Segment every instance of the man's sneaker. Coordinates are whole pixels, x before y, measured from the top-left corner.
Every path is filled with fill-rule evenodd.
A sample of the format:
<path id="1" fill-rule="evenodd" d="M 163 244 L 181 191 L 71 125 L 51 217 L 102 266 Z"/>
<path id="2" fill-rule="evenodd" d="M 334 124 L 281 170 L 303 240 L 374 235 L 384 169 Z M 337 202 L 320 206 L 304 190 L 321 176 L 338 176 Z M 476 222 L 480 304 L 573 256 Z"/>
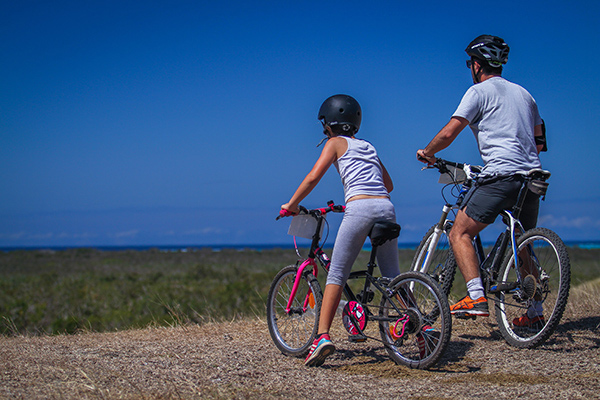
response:
<path id="1" fill-rule="evenodd" d="M 489 311 L 487 301 L 487 299 L 483 296 L 475 300 L 471 299 L 469 294 L 462 299 L 458 302 L 450 307 L 451 314 L 455 315 L 458 317 L 474 317 L 478 316 L 483 317 L 489 317 Z"/>
<path id="2" fill-rule="evenodd" d="M 428 356 L 439 340 L 440 333 L 428 325 L 424 325 L 421 330 L 421 332 L 416 335 L 418 347 L 419 348 L 420 358 L 422 359 Z"/>
<path id="3" fill-rule="evenodd" d="M 545 319 L 544 319 L 543 315 L 537 316 L 530 319 L 527 314 L 525 314 L 518 318 L 513 319 L 513 326 L 518 327 L 525 327 L 540 330 L 544 327 L 545 323 Z"/>
<path id="4" fill-rule="evenodd" d="M 313 343 L 306 359 L 305 360 L 305 365 L 310 367 L 315 366 L 319 366 L 323 364 L 326 358 L 334 352 L 335 348 L 330 339 L 329 334 L 323 334 L 316 338 Z"/>

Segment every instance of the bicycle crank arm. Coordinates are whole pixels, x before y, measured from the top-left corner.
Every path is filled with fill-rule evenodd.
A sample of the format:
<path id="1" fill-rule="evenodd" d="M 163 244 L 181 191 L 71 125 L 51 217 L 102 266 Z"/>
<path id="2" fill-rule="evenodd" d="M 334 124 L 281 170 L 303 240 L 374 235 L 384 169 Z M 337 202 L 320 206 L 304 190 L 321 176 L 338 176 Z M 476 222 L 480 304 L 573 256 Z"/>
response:
<path id="1" fill-rule="evenodd" d="M 365 342 L 368 338 L 367 336 L 359 334 L 355 334 L 357 335 L 349 335 L 348 337 L 348 341 L 352 343 L 354 343 Z"/>
<path id="2" fill-rule="evenodd" d="M 489 293 L 496 294 L 494 293 L 505 292 L 510 291 L 515 289 L 519 286 L 518 282 L 512 282 L 510 283 L 503 283 L 496 285 L 492 286 L 489 291 Z"/>

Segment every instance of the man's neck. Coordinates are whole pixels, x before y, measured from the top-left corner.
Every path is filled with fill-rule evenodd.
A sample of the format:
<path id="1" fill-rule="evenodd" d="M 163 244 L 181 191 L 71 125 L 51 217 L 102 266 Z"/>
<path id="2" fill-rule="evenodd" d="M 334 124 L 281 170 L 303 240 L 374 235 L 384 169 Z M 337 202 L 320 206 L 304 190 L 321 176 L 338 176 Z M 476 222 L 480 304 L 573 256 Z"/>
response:
<path id="1" fill-rule="evenodd" d="M 490 75 L 486 74 L 482 74 L 480 78 L 480 82 L 483 82 L 489 79 L 496 77 L 501 77 L 501 75 L 497 74 L 492 74 Z"/>

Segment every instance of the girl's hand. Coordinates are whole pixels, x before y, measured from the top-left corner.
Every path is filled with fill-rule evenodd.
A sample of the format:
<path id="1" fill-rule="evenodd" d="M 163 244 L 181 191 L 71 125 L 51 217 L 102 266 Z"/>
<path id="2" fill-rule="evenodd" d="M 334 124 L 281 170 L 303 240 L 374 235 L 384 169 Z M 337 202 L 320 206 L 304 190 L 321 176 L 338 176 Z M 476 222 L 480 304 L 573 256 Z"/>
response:
<path id="1" fill-rule="evenodd" d="M 299 207 L 300 206 L 289 203 L 285 203 L 287 204 L 283 204 L 281 207 L 282 210 L 286 210 L 290 212 L 295 215 L 299 213 L 300 211 Z"/>

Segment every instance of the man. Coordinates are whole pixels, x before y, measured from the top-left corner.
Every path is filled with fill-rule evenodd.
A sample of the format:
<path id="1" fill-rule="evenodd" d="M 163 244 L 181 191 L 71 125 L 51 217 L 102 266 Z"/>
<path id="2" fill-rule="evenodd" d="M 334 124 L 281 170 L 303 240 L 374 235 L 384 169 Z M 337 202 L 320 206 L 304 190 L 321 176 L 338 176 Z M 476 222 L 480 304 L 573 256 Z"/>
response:
<path id="1" fill-rule="evenodd" d="M 467 62 L 474 84 L 465 94 L 450 121 L 425 148 L 417 151 L 417 159 L 430 164 L 435 162 L 435 154 L 449 146 L 461 131 L 469 124 L 475 136 L 485 166 L 477 182 L 468 193 L 450 231 L 449 238 L 458 266 L 467 284 L 468 295 L 451 307 L 451 313 L 458 316 L 489 316 L 488 306 L 479 272 L 478 261 L 472 242 L 476 235 L 495 220 L 499 213 L 514 206 L 522 181 L 522 175 L 531 169 L 542 167 L 538 155 L 545 147 L 545 134 L 542 121 L 533 97 L 523 88 L 502 78 L 502 67 L 507 61 L 509 48 L 502 38 L 489 35 L 481 35 L 471 42 L 465 50 L 470 57 Z M 540 198 L 529 191 L 521 215 L 521 223 L 526 230 L 536 226 Z M 533 307 L 522 317 L 514 320 L 514 324 L 529 325 L 537 318 L 541 318 L 541 302 Z"/>

